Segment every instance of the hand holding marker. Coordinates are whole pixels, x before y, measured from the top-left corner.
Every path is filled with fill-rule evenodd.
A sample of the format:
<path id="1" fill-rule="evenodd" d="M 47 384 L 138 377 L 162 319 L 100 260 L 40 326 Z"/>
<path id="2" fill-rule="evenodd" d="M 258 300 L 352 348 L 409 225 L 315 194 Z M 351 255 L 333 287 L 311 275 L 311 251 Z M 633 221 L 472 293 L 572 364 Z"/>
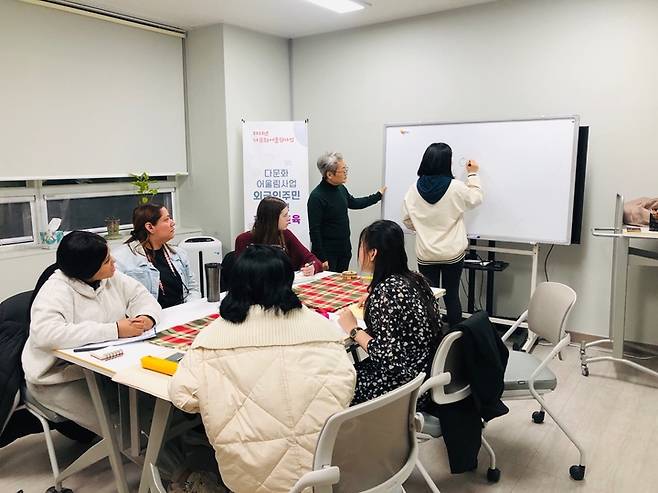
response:
<path id="1" fill-rule="evenodd" d="M 302 266 L 301 271 L 304 276 L 310 276 L 314 275 L 315 271 L 314 266 L 312 262 L 309 262 Z"/>

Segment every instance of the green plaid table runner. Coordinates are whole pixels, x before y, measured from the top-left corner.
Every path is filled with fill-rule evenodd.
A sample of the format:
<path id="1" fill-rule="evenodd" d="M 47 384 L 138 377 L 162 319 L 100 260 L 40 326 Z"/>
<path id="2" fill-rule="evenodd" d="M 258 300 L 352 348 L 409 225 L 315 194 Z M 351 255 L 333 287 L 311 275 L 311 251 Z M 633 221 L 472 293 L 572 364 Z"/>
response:
<path id="1" fill-rule="evenodd" d="M 186 323 L 186 324 L 176 326 L 158 333 L 157 336 L 149 341 L 154 344 L 175 349 L 182 351 L 186 351 L 201 330 L 219 317 L 219 314 L 212 314 L 212 315 Z"/>
<path id="2" fill-rule="evenodd" d="M 353 280 L 344 280 L 340 274 L 334 274 L 309 283 L 300 285 L 293 288 L 302 303 L 311 308 L 328 312 L 333 312 L 358 301 L 361 296 L 367 292 L 367 287 L 360 278 Z"/>

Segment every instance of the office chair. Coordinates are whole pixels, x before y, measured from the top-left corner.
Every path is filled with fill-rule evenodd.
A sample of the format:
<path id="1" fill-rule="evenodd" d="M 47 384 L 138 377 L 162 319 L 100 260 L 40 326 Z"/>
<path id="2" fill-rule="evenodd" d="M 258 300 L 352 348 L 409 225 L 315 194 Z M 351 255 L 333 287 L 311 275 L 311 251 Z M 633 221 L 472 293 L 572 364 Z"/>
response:
<path id="1" fill-rule="evenodd" d="M 303 475 L 289 493 L 300 493 L 306 488 L 313 488 L 315 493 L 365 492 L 370 493 L 403 492 L 402 484 L 412 473 L 416 463 L 418 454 L 416 434 L 418 424 L 416 418 L 416 399 L 425 376 L 422 372 L 416 378 L 404 385 L 377 398 L 336 413 L 328 418 L 320 434 L 314 457 L 313 470 Z"/>
<path id="2" fill-rule="evenodd" d="M 462 362 L 460 346 L 458 342 L 464 334 L 460 331 L 454 331 L 446 335 L 442 340 L 435 354 L 431 371 L 431 377 L 426 380 L 420 388 L 419 396 L 430 390 L 431 399 L 438 405 L 452 404 L 468 398 L 471 394 L 471 387 L 467 380 Z M 418 436 L 419 440 L 424 441 L 442 436 L 439 419 L 431 414 L 422 411 L 419 417 L 421 424 Z M 490 463 L 487 472 L 487 478 L 489 482 L 498 482 L 500 478 L 500 471 L 496 466 L 495 452 L 485 438 L 483 426 L 482 435 L 482 444 L 489 455 Z M 438 488 L 418 458 L 416 465 L 431 491 L 435 493 L 440 493 Z"/>
<path id="3" fill-rule="evenodd" d="M 548 363 L 571 342 L 570 334 L 566 332 L 566 322 L 577 298 L 575 291 L 566 285 L 553 282 L 545 282 L 538 285 L 531 298 L 528 308 L 502 337 L 503 341 L 507 340 L 520 324 L 527 320 L 528 328 L 542 338 L 555 345 L 548 355 L 543 360 L 530 353 L 511 350 L 505 376 L 505 390 L 502 398 L 534 398 L 540 405 L 540 409 L 532 413 L 532 421 L 538 424 L 544 421 L 546 411 L 549 415 L 579 451 L 579 463 L 570 467 L 569 473 L 573 480 L 580 480 L 584 478 L 586 466 L 584 449 L 573 435 L 560 420 L 541 395 L 553 391 L 557 386 L 557 377 L 548 367 Z"/>

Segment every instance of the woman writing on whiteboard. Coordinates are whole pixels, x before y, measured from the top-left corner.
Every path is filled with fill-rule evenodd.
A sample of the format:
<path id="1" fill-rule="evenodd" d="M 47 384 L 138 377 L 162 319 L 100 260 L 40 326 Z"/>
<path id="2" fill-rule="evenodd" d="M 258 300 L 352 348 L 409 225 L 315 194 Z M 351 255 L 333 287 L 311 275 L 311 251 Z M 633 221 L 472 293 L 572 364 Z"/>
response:
<path id="1" fill-rule="evenodd" d="M 406 193 L 402 207 L 403 221 L 408 228 L 416 231 L 416 253 L 420 271 L 429 281 L 430 285 L 438 287 L 440 280 L 446 291 L 445 300 L 448 322 L 451 326 L 461 321 L 462 310 L 459 295 L 460 280 L 463 267 L 463 261 L 468 244 L 463 216 L 465 212 L 478 206 L 483 201 L 483 194 L 478 176 L 479 166 L 475 161 L 469 160 L 466 166 L 467 176 L 466 183 L 455 179 L 451 172 L 452 158 L 452 149 L 446 143 L 433 143 L 426 149 L 417 173 L 419 177 L 416 183 Z"/>

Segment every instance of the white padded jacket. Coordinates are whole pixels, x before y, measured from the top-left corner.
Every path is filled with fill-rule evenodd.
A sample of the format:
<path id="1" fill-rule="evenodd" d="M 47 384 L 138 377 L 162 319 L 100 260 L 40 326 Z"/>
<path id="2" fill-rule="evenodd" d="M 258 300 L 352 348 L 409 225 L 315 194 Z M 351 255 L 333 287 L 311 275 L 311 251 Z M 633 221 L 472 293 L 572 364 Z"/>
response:
<path id="1" fill-rule="evenodd" d="M 355 370 L 345 351 L 340 330 L 335 324 L 305 307 L 290 312 L 284 316 L 252 306 L 246 320 L 240 325 L 217 319 L 199 334 L 183 359 L 170 383 L 169 391 L 172 402 L 186 412 L 200 412 L 209 439 L 215 450 L 223 481 L 235 493 L 273 493 L 289 491 L 299 477 L 310 470 L 318 436 L 328 416 L 349 406 L 355 387 Z"/>

